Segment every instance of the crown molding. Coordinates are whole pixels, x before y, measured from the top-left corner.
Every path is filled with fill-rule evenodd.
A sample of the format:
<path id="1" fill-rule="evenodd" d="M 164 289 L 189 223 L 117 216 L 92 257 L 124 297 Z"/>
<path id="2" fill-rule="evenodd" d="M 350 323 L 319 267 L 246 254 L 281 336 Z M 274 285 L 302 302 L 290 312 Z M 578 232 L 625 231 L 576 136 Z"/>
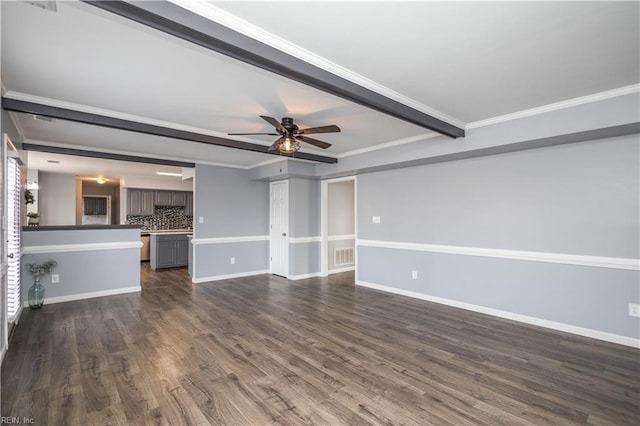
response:
<path id="1" fill-rule="evenodd" d="M 523 118 L 573 107 L 604 100 L 636 93 L 640 93 L 640 83 L 632 85 L 593 94 L 576 98 L 529 109 L 490 118 L 469 123 L 466 125 L 465 130 L 483 127 Z"/>
<path id="2" fill-rule="evenodd" d="M 357 155 L 375 151 L 392 147 L 396 147 L 402 145 L 430 139 L 442 136 L 440 134 L 433 132 L 427 133 L 409 137 L 387 142 L 370 147 L 354 150 L 343 153 L 336 156 L 339 159 L 355 155 Z"/>

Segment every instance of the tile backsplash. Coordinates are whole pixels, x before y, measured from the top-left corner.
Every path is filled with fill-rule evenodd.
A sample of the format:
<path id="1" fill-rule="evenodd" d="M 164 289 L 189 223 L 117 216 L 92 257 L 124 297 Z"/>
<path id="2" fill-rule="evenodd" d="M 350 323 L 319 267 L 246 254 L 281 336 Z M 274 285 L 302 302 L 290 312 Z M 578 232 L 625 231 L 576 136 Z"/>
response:
<path id="1" fill-rule="evenodd" d="M 153 230 L 157 229 L 161 230 L 166 229 L 191 229 L 193 225 L 193 217 L 184 215 L 185 209 L 184 207 L 165 206 L 155 206 L 153 215 L 127 215 L 126 222 L 128 224 L 140 225 L 143 230 Z"/>

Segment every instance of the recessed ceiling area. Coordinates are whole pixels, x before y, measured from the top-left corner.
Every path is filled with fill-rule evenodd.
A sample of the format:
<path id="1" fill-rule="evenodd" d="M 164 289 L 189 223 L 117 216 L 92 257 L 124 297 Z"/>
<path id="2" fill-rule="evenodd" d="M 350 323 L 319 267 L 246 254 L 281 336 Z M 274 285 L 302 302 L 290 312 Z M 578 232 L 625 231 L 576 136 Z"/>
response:
<path id="1" fill-rule="evenodd" d="M 87 180 L 95 180 L 99 178 L 104 178 L 111 182 L 119 182 L 121 178 L 126 176 L 152 178 L 157 180 L 176 181 L 182 177 L 160 175 L 156 172 L 175 173 L 182 173 L 182 168 L 162 165 L 113 160 L 44 152 L 34 151 L 27 151 L 27 165 L 29 170 L 35 170 L 52 173 L 72 174 Z"/>

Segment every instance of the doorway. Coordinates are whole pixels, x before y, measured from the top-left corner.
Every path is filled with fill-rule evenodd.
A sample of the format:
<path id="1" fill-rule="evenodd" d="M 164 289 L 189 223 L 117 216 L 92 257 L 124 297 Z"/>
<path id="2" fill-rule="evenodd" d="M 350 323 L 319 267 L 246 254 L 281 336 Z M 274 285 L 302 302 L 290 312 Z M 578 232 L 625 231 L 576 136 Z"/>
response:
<path id="1" fill-rule="evenodd" d="M 289 218 L 289 181 L 279 181 L 270 183 L 270 270 L 272 274 L 287 277 L 289 273 L 289 240 L 288 236 Z"/>
<path id="2" fill-rule="evenodd" d="M 357 256 L 356 242 L 357 232 L 357 198 L 356 193 L 357 183 L 356 176 L 326 180 L 322 182 L 321 191 L 321 275 L 326 276 L 337 273 L 356 270 Z"/>

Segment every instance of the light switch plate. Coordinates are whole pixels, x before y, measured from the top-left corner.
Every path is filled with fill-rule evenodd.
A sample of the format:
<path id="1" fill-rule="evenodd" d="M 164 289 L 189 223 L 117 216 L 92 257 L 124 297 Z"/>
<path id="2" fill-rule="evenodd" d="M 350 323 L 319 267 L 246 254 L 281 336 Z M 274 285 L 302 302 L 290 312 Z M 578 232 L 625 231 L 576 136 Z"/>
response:
<path id="1" fill-rule="evenodd" d="M 204 222 L 204 217 L 200 216 L 199 218 L 198 216 L 198 222 L 199 224 L 203 224 Z"/>
<path id="2" fill-rule="evenodd" d="M 372 218 L 372 222 L 375 224 L 380 224 L 381 222 L 381 218 L 378 216 L 373 216 Z"/>

